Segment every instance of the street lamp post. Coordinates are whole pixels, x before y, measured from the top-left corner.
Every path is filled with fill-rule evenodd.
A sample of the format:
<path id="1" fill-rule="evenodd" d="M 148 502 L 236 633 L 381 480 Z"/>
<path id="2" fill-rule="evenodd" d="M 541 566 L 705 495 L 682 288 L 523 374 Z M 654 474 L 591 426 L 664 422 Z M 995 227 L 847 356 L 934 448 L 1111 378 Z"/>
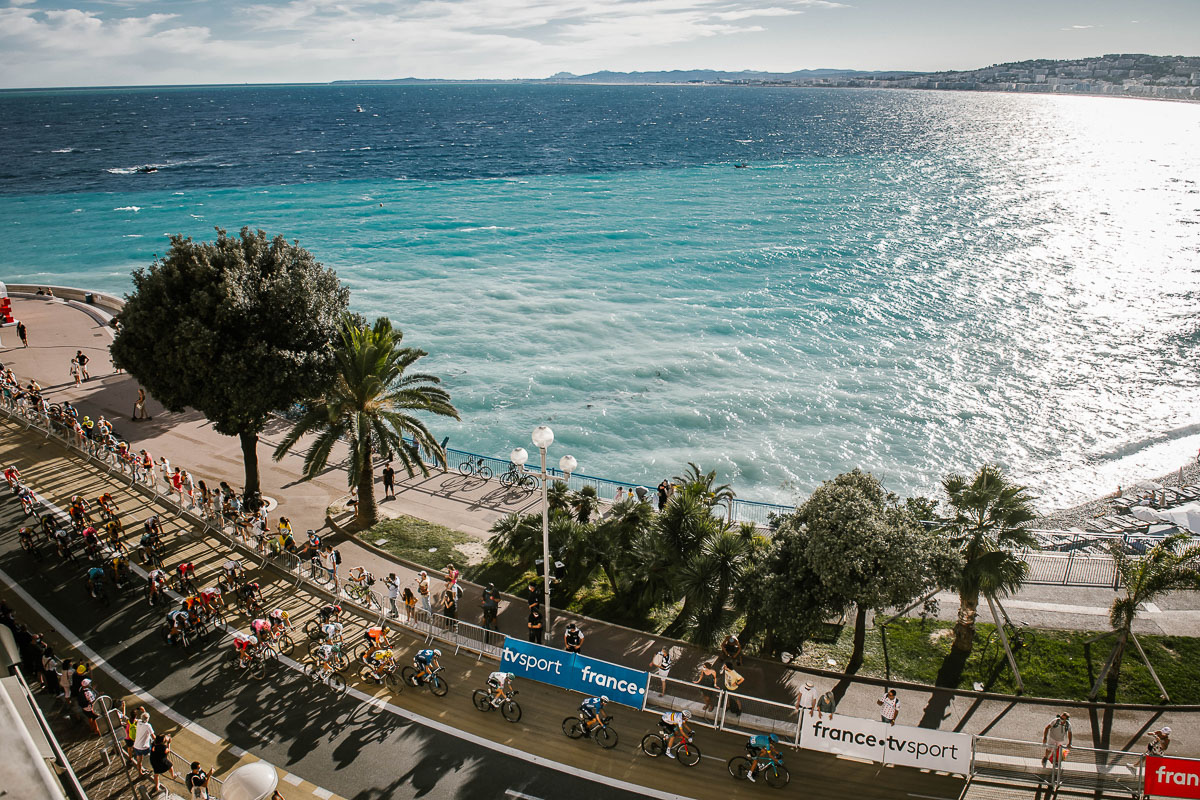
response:
<path id="1" fill-rule="evenodd" d="M 548 636 L 551 629 L 551 564 L 549 550 L 548 509 L 548 485 L 551 480 L 567 482 L 578 465 L 576 459 L 570 455 L 565 455 L 560 459 L 559 467 L 566 477 L 551 475 L 546 471 L 547 448 L 553 443 L 554 433 L 548 426 L 540 425 L 532 432 L 532 442 L 539 449 L 541 469 L 539 476 L 541 480 L 542 504 L 543 562 L 544 606 L 543 629 Z M 528 459 L 528 452 L 519 446 L 510 453 L 510 460 L 519 468 L 523 469 Z"/>

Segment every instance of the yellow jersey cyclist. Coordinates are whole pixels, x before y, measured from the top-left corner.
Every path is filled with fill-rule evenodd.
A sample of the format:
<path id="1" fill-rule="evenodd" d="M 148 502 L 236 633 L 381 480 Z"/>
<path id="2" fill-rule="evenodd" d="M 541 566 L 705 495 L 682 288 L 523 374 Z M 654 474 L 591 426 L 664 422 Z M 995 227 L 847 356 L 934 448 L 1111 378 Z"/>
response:
<path id="1" fill-rule="evenodd" d="M 662 714 L 659 724 L 664 734 L 668 736 L 665 751 L 668 757 L 675 758 L 674 747 L 677 742 L 690 741 L 692 737 L 692 732 L 688 726 L 688 722 L 691 717 L 691 710 L 685 710 L 674 712 L 669 712 Z"/>
<path id="2" fill-rule="evenodd" d="M 755 775 L 760 771 L 770 765 L 772 760 L 781 761 L 782 757 L 776 746 L 779 740 L 777 735 L 773 734 L 765 735 L 760 734 L 750 737 L 746 745 L 747 754 L 751 759 L 751 767 L 747 775 L 748 780 L 755 783 Z"/>
<path id="3" fill-rule="evenodd" d="M 438 660 L 442 654 L 440 649 L 427 649 L 420 650 L 416 653 L 413 659 L 413 665 L 417 672 L 416 677 L 421 681 L 425 681 L 432 675 L 434 670 L 442 668 Z"/>
<path id="4" fill-rule="evenodd" d="M 390 648 L 380 648 L 373 651 L 368 658 L 368 668 L 374 680 L 381 685 L 386 675 L 394 671 L 395 667 L 394 654 Z"/>
<path id="5" fill-rule="evenodd" d="M 493 707 L 498 707 L 506 700 L 511 699 L 512 695 L 515 691 L 512 684 L 515 675 L 510 672 L 497 671 L 490 674 L 487 681 L 488 686 L 492 691 L 491 703 Z"/>
<path id="6" fill-rule="evenodd" d="M 579 717 L 583 721 L 585 732 L 589 732 L 594 728 L 603 724 L 603 720 L 601 715 L 609 699 L 606 695 L 601 696 L 591 697 L 581 702 L 579 709 Z"/>

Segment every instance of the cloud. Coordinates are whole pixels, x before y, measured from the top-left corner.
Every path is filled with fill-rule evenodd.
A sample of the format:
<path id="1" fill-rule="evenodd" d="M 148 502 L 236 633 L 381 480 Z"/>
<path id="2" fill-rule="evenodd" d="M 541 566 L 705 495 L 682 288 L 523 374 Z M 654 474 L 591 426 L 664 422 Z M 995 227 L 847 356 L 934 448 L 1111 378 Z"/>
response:
<path id="1" fill-rule="evenodd" d="M 1095 25 L 1073 25 L 1066 27 L 1062 28 L 1059 30 L 1068 31 L 1085 30 L 1095 28 Z"/>

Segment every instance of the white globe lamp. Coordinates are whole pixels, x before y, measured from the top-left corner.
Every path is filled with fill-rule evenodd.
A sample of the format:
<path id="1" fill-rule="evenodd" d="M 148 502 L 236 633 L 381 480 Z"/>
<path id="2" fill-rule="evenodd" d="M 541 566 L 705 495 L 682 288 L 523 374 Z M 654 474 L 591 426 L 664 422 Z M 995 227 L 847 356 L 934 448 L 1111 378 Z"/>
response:
<path id="1" fill-rule="evenodd" d="M 541 450 L 547 450 L 553 442 L 554 436 L 553 432 L 547 425 L 541 425 L 534 430 L 531 437 L 533 444 Z"/>
<path id="2" fill-rule="evenodd" d="M 517 447 L 510 452 L 510 461 L 518 467 L 522 467 L 528 462 L 528 453 L 523 447 Z"/>

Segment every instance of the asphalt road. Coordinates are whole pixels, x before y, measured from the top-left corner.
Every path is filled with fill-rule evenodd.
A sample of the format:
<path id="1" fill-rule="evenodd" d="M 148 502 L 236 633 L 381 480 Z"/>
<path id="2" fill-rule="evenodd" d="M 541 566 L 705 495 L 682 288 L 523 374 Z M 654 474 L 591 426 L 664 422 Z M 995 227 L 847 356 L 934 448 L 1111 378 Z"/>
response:
<path id="1" fill-rule="evenodd" d="M 51 552 L 39 563 L 18 548 L 15 532 L 22 516 L 14 497 L 0 498 L 0 566 L 54 615 L 116 668 L 167 705 L 231 743 L 347 798 L 628 798 L 640 796 L 489 749 L 348 696 L 339 698 L 279 663 L 261 683 L 220 663 L 229 642 L 216 636 L 187 652 L 164 646 L 157 635 L 162 616 L 139 597 L 101 608 L 89 598 L 83 584 L 84 564 L 62 564 Z M 444 699 L 410 687 L 396 696 L 370 684 L 358 688 L 432 720 L 546 759 L 664 791 L 697 798 L 787 797 L 813 793 L 873 800 L 958 797 L 963 781 L 902 768 L 887 769 L 807 751 L 786 754 L 793 784 L 781 792 L 731 779 L 724 760 L 741 752 L 744 738 L 700 728 L 697 739 L 706 757 L 695 769 L 639 754 L 638 741 L 655 726 L 653 716 L 618 707 L 613 716 L 622 741 L 613 751 L 603 751 L 591 742 L 567 740 L 558 728 L 563 717 L 573 713 L 579 697 L 551 687 L 527 683 L 520 686 L 524 718 L 514 726 L 494 714 L 480 714 L 469 703 L 470 690 L 483 684 L 494 663 L 448 654 L 443 660 L 452 689 Z M 62 508 L 77 490 L 91 499 L 110 489 L 119 502 L 129 540 L 131 525 L 157 510 L 169 532 L 168 566 L 183 560 L 195 561 L 201 584 L 212 583 L 225 554 L 210 541 L 190 536 L 173 519 L 98 470 L 63 456 L 61 447 L 20 434 L 1 422 L 0 462 L 17 464 L 32 487 Z M 320 604 L 265 571 L 253 576 L 263 584 L 269 605 L 282 605 L 300 625 Z M 403 636 L 395 649 L 403 663 L 417 649 L 418 641 Z M 238 613 L 233 623 L 246 628 L 249 620 Z"/>

